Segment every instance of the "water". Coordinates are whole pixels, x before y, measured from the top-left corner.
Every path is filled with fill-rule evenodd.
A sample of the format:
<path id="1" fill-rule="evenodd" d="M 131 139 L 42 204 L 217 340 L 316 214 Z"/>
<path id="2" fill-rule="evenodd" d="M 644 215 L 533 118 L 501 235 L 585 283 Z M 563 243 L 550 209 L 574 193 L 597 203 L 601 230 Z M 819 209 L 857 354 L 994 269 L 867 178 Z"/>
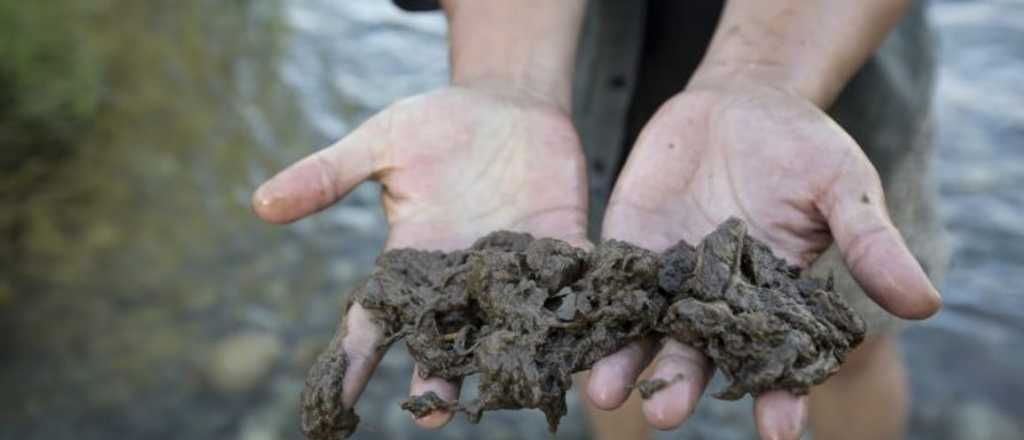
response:
<path id="1" fill-rule="evenodd" d="M 44 182 L 5 175 L 0 181 L 0 231 L 12 224 L 19 233 L 5 246 L 18 260 L 0 273 L 0 439 L 298 439 L 296 401 L 306 367 L 333 330 L 341 297 L 368 269 L 385 235 L 375 186 L 360 187 L 343 205 L 284 229 L 260 224 L 248 213 L 248 191 L 274 171 L 331 140 L 394 99 L 445 84 L 444 20 L 437 14 L 402 14 L 387 2 L 183 0 L 166 6 L 127 0 L 103 0 L 88 11 L 87 43 L 106 77 L 95 122 L 70 155 L 32 165 L 47 172 Z M 943 288 L 947 307 L 938 317 L 907 331 L 904 338 L 915 398 L 912 426 L 914 439 L 1001 439 L 1022 437 L 1024 370 L 1024 254 L 1024 149 L 1024 87 L 1019 86 L 1024 47 L 1024 3 L 1017 1 L 938 1 L 931 13 L 943 40 L 938 107 L 940 142 L 938 167 L 945 217 L 954 241 L 953 265 Z M 396 405 L 404 397 L 411 366 L 400 348 L 385 359 L 358 409 L 364 420 L 357 438 L 545 438 L 540 413 L 489 413 L 478 428 L 459 420 L 440 433 L 418 431 Z M 690 438 L 750 438 L 749 402 L 727 403 L 705 400 L 683 432 Z M 586 434 L 580 407 L 573 401 L 559 438 L 584 438 Z"/>

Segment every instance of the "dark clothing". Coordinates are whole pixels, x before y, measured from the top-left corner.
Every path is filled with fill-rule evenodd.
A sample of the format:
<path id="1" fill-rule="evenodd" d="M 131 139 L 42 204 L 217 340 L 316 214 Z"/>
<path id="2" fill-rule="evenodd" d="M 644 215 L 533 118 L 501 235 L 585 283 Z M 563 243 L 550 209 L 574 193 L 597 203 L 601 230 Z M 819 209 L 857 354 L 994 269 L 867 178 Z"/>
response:
<path id="1" fill-rule="evenodd" d="M 399 7 L 405 10 L 412 11 L 425 11 L 434 10 L 439 8 L 439 2 L 436 0 L 394 0 L 394 3 Z"/>

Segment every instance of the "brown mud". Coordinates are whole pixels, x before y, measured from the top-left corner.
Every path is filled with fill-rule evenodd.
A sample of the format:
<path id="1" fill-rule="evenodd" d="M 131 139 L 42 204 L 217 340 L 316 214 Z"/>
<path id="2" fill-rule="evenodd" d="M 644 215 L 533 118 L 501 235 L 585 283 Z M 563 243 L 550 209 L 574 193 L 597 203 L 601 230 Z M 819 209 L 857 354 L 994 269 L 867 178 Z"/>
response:
<path id="1" fill-rule="evenodd" d="M 301 429 L 307 438 L 321 440 L 346 438 L 353 433 L 360 419 L 355 413 L 353 408 L 345 406 L 342 400 L 343 379 L 349 363 L 347 356 L 340 347 L 346 331 L 343 321 L 331 343 L 319 356 L 307 375 L 305 386 L 300 399 L 301 411 Z"/>
<path id="2" fill-rule="evenodd" d="M 527 234 L 498 231 L 481 239 L 468 249 L 448 253 L 399 248 L 380 255 L 375 272 L 353 294 L 353 299 L 370 312 L 388 339 L 379 349 L 404 338 L 422 376 L 458 380 L 468 375 L 479 374 L 479 398 L 465 403 L 445 401 L 430 393 L 406 400 L 401 406 L 419 417 L 437 409 L 462 412 L 476 423 L 485 410 L 535 408 L 543 411 L 553 433 L 566 410 L 565 395 L 572 382 L 572 373 L 588 369 L 599 359 L 642 337 L 670 337 L 703 351 L 732 383 L 716 397 L 730 400 L 781 388 L 800 395 L 835 372 L 849 351 L 864 338 L 864 323 L 832 289 L 831 281 L 800 278 L 800 270 L 772 254 L 767 246 L 748 236 L 743 222 L 730 218 L 694 248 L 683 241 L 661 255 L 614 239 L 600 243 L 589 253 L 554 239 L 535 239 Z M 303 430 L 311 440 L 344 438 L 353 432 L 359 418 L 341 403 L 341 386 L 348 360 L 339 349 L 345 325 L 310 371 L 302 398 Z M 648 397 L 668 385 L 669 381 L 636 384 Z"/>
<path id="3" fill-rule="evenodd" d="M 664 379 L 660 378 L 654 379 L 647 379 L 641 380 L 634 384 L 631 388 L 636 390 L 643 400 L 650 399 L 654 394 L 671 385 L 684 379 L 684 375 L 678 374 L 670 379 Z"/>

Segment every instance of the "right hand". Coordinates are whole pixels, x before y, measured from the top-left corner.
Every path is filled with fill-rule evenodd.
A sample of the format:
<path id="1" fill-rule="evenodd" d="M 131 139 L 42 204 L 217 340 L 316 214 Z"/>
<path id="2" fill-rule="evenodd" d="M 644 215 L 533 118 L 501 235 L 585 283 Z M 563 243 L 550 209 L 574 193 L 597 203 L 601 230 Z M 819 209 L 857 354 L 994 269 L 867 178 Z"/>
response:
<path id="1" fill-rule="evenodd" d="M 253 208 L 262 219 L 274 223 L 287 223 L 306 217 L 339 201 L 355 186 L 368 179 L 382 183 L 382 202 L 390 229 L 385 249 L 406 247 L 445 250 L 468 247 L 474 240 L 494 230 L 505 229 L 565 240 L 579 246 L 586 246 L 587 199 L 584 161 L 577 134 L 566 112 L 549 98 L 522 90 L 484 85 L 471 85 L 446 88 L 398 102 L 374 116 L 338 142 L 299 161 L 262 185 L 253 196 Z M 350 362 L 343 384 L 343 403 L 352 408 L 384 353 L 376 349 L 384 336 L 363 307 L 353 304 L 346 318 L 347 334 L 341 344 Z M 446 400 L 457 400 L 460 385 L 435 378 L 423 379 L 414 371 L 411 384 L 411 396 L 433 391 Z M 450 421 L 452 413 L 437 411 L 415 421 L 424 428 L 438 428 Z"/>

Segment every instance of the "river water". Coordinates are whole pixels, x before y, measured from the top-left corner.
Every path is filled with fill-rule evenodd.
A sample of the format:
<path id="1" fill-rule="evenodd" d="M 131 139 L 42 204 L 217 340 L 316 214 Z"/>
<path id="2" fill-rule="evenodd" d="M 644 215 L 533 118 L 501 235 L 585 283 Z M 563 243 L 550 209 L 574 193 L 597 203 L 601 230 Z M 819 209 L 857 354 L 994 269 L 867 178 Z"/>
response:
<path id="1" fill-rule="evenodd" d="M 298 439 L 296 405 L 305 369 L 333 331 L 341 298 L 368 270 L 385 234 L 375 185 L 360 186 L 345 202 L 312 219 L 283 228 L 259 224 L 247 210 L 250 189 L 279 168 L 325 144 L 391 101 L 444 84 L 447 73 L 443 18 L 436 14 L 405 14 L 384 1 L 345 2 L 334 0 L 250 1 L 185 0 L 163 4 L 125 0 L 103 0 L 89 12 L 88 44 L 104 67 L 103 95 L 95 122 L 68 158 L 34 163 L 0 179 L 0 190 L 20 196 L 2 198 L 0 224 L 18 232 L 4 244 L 16 260 L 0 277 L 0 439 Z M 1024 2 L 1012 0 L 936 1 L 930 15 L 942 39 L 941 75 L 938 87 L 939 174 L 944 215 L 955 244 L 951 270 L 942 288 L 947 306 L 938 317 L 910 328 L 903 336 L 915 401 L 911 423 L 913 439 L 1024 439 L 1024 251 L 1024 62 Z M 489 413 L 478 427 L 459 419 L 443 432 L 420 432 L 398 408 L 412 367 L 403 349 L 396 349 L 384 360 L 358 409 L 363 420 L 356 438 L 545 438 L 543 416 L 529 412 Z M 660 438 L 750 439 L 749 402 L 728 403 L 706 399 L 688 426 Z M 587 438 L 586 423 L 575 399 L 558 438 Z M 45 169 L 45 181 L 23 177 Z"/>

